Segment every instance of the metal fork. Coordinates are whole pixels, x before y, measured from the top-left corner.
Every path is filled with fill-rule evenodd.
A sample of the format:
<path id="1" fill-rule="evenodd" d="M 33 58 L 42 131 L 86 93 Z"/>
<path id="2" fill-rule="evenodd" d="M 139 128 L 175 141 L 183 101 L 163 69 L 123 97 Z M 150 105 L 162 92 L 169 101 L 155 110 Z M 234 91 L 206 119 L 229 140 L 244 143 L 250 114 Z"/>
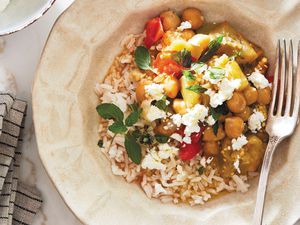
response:
<path id="1" fill-rule="evenodd" d="M 276 67 L 274 76 L 272 96 L 272 100 L 270 105 L 266 130 L 270 137 L 268 145 L 265 154 L 261 170 L 257 195 L 255 210 L 253 220 L 253 225 L 262 225 L 265 197 L 267 186 L 268 177 L 273 156 L 275 149 L 280 142 L 292 134 L 297 124 L 298 119 L 300 96 L 300 41 L 298 44 L 297 71 L 294 71 L 293 60 L 293 44 L 291 39 L 289 42 L 289 56 L 287 53 L 286 40 L 278 40 L 278 43 L 276 53 Z M 277 85 L 280 81 L 280 86 Z"/>

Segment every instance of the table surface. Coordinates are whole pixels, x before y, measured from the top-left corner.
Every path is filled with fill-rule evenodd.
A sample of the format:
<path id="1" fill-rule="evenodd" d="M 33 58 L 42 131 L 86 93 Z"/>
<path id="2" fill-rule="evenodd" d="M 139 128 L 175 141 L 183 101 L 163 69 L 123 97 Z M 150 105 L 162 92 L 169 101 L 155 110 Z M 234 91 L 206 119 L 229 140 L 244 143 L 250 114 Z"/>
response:
<path id="1" fill-rule="evenodd" d="M 39 158 L 34 131 L 32 118 L 31 99 L 31 91 L 35 73 L 42 51 L 44 45 L 51 28 L 56 19 L 74 0 L 60 0 L 55 2 L 52 8 L 40 19 L 37 22 L 21 31 L 5 37 L 6 45 L 4 52 L 0 56 L 0 64 L 2 64 L 16 76 L 18 87 L 18 96 L 22 96 L 22 99 L 27 100 L 29 105 L 27 115 L 27 119 L 25 127 L 25 134 L 24 141 L 22 146 L 24 155 L 21 164 L 21 179 L 24 183 L 36 186 L 42 193 L 44 201 L 42 209 L 35 218 L 33 225 L 79 225 L 81 224 L 68 208 L 58 193 L 48 176 Z M 299 222 L 294 225 L 300 225 L 300 220 Z"/>
<path id="2" fill-rule="evenodd" d="M 74 0 L 59 0 L 54 3 L 52 8 L 40 19 L 35 23 L 21 31 L 8 36 L 4 37 L 6 43 L 4 51 L 0 56 L 0 63 L 4 65 L 10 71 L 16 76 L 18 87 L 18 96 L 27 101 L 29 106 L 26 120 L 24 141 L 22 146 L 24 155 L 21 164 L 21 180 L 27 184 L 36 186 L 42 193 L 44 202 L 41 210 L 34 220 L 34 225 L 79 225 L 81 224 L 68 208 L 61 198 L 47 174 L 39 158 L 35 137 L 32 118 L 31 99 L 31 91 L 36 69 L 39 62 L 40 56 L 44 45 L 51 28 L 56 19 Z"/>

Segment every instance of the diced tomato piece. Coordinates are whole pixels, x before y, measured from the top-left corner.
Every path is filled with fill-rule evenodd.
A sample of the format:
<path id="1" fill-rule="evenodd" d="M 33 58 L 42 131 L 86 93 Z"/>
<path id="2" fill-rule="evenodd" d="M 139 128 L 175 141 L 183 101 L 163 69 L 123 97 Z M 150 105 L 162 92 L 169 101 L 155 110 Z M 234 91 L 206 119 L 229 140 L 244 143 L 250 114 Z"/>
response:
<path id="1" fill-rule="evenodd" d="M 201 152 L 201 145 L 198 141 L 197 143 L 193 143 L 189 144 L 183 143 L 180 149 L 179 154 L 180 159 L 186 161 L 186 160 L 190 160 L 194 158 L 197 154 Z"/>
<path id="2" fill-rule="evenodd" d="M 177 78 L 180 78 L 182 74 L 182 70 L 186 69 L 186 68 L 178 64 L 175 60 L 162 58 L 158 57 L 154 60 L 153 66 L 158 69 L 158 72 L 163 73 L 165 73 L 169 75 L 173 75 Z"/>
<path id="3" fill-rule="evenodd" d="M 148 48 L 149 48 L 160 39 L 163 37 L 164 33 L 162 23 L 160 17 L 155 17 L 147 22 L 146 25 L 145 29 L 146 31 L 146 36 L 144 40 L 144 45 Z"/>
<path id="4" fill-rule="evenodd" d="M 197 143 L 201 141 L 201 137 L 204 130 L 204 126 L 201 126 L 200 131 L 197 133 L 192 133 L 191 136 L 191 142 L 193 143 Z"/>

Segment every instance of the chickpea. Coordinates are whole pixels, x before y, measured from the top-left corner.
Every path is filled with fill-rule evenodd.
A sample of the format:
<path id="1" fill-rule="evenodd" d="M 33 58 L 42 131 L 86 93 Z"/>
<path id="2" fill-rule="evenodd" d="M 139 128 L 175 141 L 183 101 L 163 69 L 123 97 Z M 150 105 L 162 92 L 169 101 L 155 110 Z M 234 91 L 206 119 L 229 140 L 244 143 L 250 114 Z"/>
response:
<path id="1" fill-rule="evenodd" d="M 167 96 L 171 98 L 175 98 L 177 95 L 180 89 L 180 83 L 178 79 L 172 76 L 168 76 L 164 81 L 164 89 L 166 93 Z"/>
<path id="2" fill-rule="evenodd" d="M 222 140 L 225 136 L 224 129 L 223 131 L 223 127 L 221 124 L 218 129 L 217 135 L 215 135 L 212 127 L 208 127 L 204 130 L 203 135 L 203 140 L 206 141 L 217 141 Z"/>
<path id="3" fill-rule="evenodd" d="M 137 84 L 136 91 L 136 95 L 137 101 L 141 103 L 142 101 L 146 99 L 145 92 L 145 85 L 149 84 L 150 82 L 146 80 L 142 80 Z"/>
<path id="4" fill-rule="evenodd" d="M 256 102 L 258 98 L 258 92 L 256 88 L 251 86 L 248 86 L 244 91 L 243 93 L 247 103 L 247 105 L 250 105 Z"/>
<path id="5" fill-rule="evenodd" d="M 185 29 L 187 30 L 183 30 L 181 34 L 182 38 L 186 40 L 188 40 L 192 38 L 195 34 L 195 32 L 194 31 L 190 29 Z"/>
<path id="6" fill-rule="evenodd" d="M 252 111 L 250 107 L 246 106 L 243 112 L 235 114 L 235 116 L 236 116 L 240 117 L 243 121 L 247 121 L 250 116 L 252 113 Z"/>
<path id="7" fill-rule="evenodd" d="M 168 136 L 170 136 L 174 133 L 176 132 L 177 128 L 177 127 L 170 119 L 166 119 L 166 120 L 161 122 L 159 125 L 154 128 L 154 133 L 156 134 L 160 134 Z"/>
<path id="8" fill-rule="evenodd" d="M 205 94 L 201 94 L 201 103 L 206 106 L 208 107 L 210 103 L 210 97 L 209 96 Z"/>
<path id="9" fill-rule="evenodd" d="M 268 105 L 271 101 L 271 89 L 268 87 L 266 87 L 266 88 L 258 90 L 258 97 L 257 102 L 262 105 Z"/>
<path id="10" fill-rule="evenodd" d="M 226 135 L 230 138 L 238 138 L 242 133 L 244 129 L 244 121 L 239 117 L 238 117 L 232 116 L 234 117 L 229 117 L 225 119 L 225 131 Z"/>
<path id="11" fill-rule="evenodd" d="M 204 18 L 200 10 L 195 8 L 188 8 L 184 10 L 182 14 L 182 19 L 183 21 L 187 21 L 191 23 L 193 31 L 198 29 L 202 26 L 204 22 Z"/>
<path id="12" fill-rule="evenodd" d="M 177 14 L 174 12 L 170 10 L 169 11 L 165 11 L 160 14 L 161 20 L 162 18 L 162 23 L 164 31 L 173 30 L 174 30 L 180 25 L 181 21 Z"/>
<path id="13" fill-rule="evenodd" d="M 217 156 L 219 152 L 219 147 L 218 142 L 214 141 L 209 141 L 211 142 L 205 142 L 203 146 L 204 150 L 204 155 L 207 156 Z"/>
<path id="14" fill-rule="evenodd" d="M 234 113 L 240 113 L 244 111 L 246 107 L 246 100 L 242 93 L 236 92 L 234 92 L 232 97 L 231 99 L 227 101 L 227 105 L 230 111 Z"/>
<path id="15" fill-rule="evenodd" d="M 186 113 L 187 112 L 187 108 L 185 103 L 183 99 L 174 99 L 172 107 L 173 107 L 174 111 L 178 114 L 182 115 Z"/>
<path id="16" fill-rule="evenodd" d="M 257 137 L 261 139 L 263 142 L 267 143 L 269 139 L 269 135 L 264 131 L 260 130 L 261 131 L 258 131 L 256 135 L 257 135 Z"/>

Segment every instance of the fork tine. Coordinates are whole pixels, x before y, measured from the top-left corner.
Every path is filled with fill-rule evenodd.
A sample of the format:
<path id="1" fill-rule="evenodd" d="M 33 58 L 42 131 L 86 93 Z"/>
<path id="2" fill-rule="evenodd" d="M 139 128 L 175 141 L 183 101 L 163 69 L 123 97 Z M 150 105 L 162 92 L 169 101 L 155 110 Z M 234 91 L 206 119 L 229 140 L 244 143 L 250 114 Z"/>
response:
<path id="1" fill-rule="evenodd" d="M 297 63 L 296 80 L 295 92 L 295 96 L 293 112 L 292 116 L 298 118 L 299 109 L 300 97 L 300 66 L 300 41 L 298 42 L 298 46 Z"/>
<path id="2" fill-rule="evenodd" d="M 282 114 L 282 109 L 285 92 L 286 68 L 287 68 L 286 63 L 287 59 L 286 61 L 287 56 L 286 51 L 286 42 L 284 38 L 283 41 L 283 56 L 281 60 L 280 80 L 280 82 L 279 98 L 278 102 L 276 115 L 279 116 L 283 115 Z"/>
<path id="3" fill-rule="evenodd" d="M 284 115 L 286 116 L 290 116 L 290 110 L 292 98 L 293 82 L 293 44 L 291 39 L 290 38 L 289 49 L 289 56 L 287 72 L 288 72 L 287 83 L 287 95 L 285 105 L 285 110 Z"/>
<path id="4" fill-rule="evenodd" d="M 273 115 L 274 113 L 275 104 L 276 100 L 278 85 L 278 78 L 280 70 L 281 53 L 280 50 L 281 48 L 280 41 L 279 39 L 277 43 L 276 56 L 276 65 L 274 73 L 274 77 L 272 87 L 273 91 L 272 92 L 272 99 L 271 104 L 269 110 L 269 116 Z"/>

